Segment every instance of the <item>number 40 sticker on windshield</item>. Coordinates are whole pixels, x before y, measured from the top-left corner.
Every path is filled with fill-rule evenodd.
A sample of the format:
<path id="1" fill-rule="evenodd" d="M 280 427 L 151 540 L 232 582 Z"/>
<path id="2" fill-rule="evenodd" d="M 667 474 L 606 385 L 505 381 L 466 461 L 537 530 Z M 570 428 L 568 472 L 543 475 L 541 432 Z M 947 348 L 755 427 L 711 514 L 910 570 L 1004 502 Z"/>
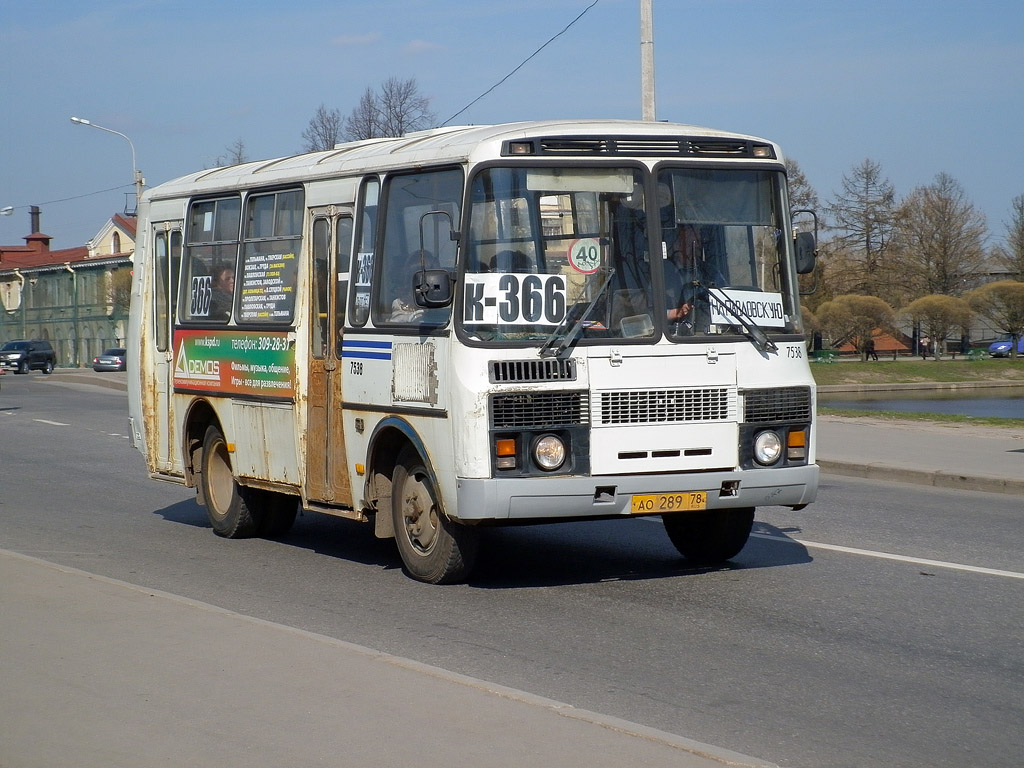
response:
<path id="1" fill-rule="evenodd" d="M 504 274 L 485 273 L 481 274 L 467 274 L 465 278 L 464 324 L 487 324 L 556 326 L 564 319 L 566 311 L 566 278 L 562 275 L 530 274 Z"/>
<path id="2" fill-rule="evenodd" d="M 576 271 L 586 274 L 591 274 L 597 271 L 601 264 L 601 248 L 600 241 L 596 238 L 580 238 L 571 243 L 568 250 L 569 263 Z"/>

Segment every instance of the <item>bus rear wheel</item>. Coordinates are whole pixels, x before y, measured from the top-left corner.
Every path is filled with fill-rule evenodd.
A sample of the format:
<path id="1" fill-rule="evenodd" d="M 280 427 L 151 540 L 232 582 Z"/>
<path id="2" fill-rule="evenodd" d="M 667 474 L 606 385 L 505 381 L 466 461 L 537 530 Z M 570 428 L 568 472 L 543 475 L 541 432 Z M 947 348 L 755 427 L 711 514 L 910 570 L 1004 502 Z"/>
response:
<path id="1" fill-rule="evenodd" d="M 407 572 L 412 578 L 432 584 L 452 583 L 464 580 L 472 569 L 478 547 L 478 537 L 476 532 L 447 519 L 440 507 L 432 480 L 421 458 L 415 450 L 407 449 L 400 454 L 393 478 L 392 497 L 392 512 L 395 536 L 400 555 Z"/>
<path id="2" fill-rule="evenodd" d="M 240 487 L 233 475 L 227 443 L 217 426 L 209 426 L 204 437 L 201 465 L 201 480 L 208 518 L 215 533 L 226 538 L 246 538 L 258 534 L 261 521 L 257 511 L 249 507 L 247 489 Z"/>
<path id="3" fill-rule="evenodd" d="M 683 512 L 663 515 L 662 519 L 669 538 L 678 551 L 688 560 L 696 564 L 709 565 L 723 562 L 737 555 L 744 547 L 749 537 L 755 514 L 754 508 L 740 508 L 698 512 Z"/>

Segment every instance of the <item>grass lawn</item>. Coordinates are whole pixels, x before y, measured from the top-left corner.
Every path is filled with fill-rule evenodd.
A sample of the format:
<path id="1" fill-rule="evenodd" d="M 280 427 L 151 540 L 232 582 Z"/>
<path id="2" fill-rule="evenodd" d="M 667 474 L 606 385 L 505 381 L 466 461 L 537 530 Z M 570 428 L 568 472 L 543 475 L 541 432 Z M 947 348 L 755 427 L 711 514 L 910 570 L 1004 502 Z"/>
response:
<path id="1" fill-rule="evenodd" d="M 884 358 L 877 361 L 846 360 L 829 364 L 812 362 L 810 366 L 816 382 L 820 385 L 906 383 L 925 382 L 946 382 L 1019 381 L 1024 387 L 1024 358 L 1011 359 L 1007 358 L 975 361 L 963 359 L 936 361 L 932 359 L 923 362 L 920 358 L 893 360 Z"/>

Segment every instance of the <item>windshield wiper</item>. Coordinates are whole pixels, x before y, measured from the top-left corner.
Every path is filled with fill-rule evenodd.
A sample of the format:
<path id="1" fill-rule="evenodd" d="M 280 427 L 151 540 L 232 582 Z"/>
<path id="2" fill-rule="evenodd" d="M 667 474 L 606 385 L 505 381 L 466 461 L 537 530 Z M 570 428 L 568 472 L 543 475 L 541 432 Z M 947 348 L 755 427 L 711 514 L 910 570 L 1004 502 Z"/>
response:
<path id="1" fill-rule="evenodd" d="M 616 269 L 612 268 L 607 271 L 605 279 L 588 306 L 581 314 L 575 325 L 568 333 L 561 337 L 559 335 L 570 315 L 568 311 L 553 331 L 541 346 L 538 354 L 543 357 L 560 355 L 566 350 L 575 338 L 583 324 L 587 319 L 595 306 L 610 285 Z"/>
<path id="2" fill-rule="evenodd" d="M 708 295 L 720 304 L 724 314 L 728 314 L 735 319 L 748 337 L 763 354 L 779 351 L 777 346 L 738 303 L 729 301 L 728 297 L 721 288 L 700 285 Z"/>

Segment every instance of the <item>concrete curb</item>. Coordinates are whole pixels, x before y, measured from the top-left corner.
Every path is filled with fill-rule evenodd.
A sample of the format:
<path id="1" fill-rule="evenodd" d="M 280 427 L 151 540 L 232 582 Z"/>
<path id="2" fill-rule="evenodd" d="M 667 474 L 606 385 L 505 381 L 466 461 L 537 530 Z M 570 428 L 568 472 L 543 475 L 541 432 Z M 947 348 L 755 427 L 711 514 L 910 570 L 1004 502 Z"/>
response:
<path id="1" fill-rule="evenodd" d="M 876 480 L 897 482 L 968 491 L 1008 494 L 1024 496 L 1024 480 L 1015 480 L 996 477 L 970 476 L 942 471 L 919 470 L 895 467 L 883 464 L 866 464 L 824 459 L 818 458 L 817 463 L 822 473 Z"/>

